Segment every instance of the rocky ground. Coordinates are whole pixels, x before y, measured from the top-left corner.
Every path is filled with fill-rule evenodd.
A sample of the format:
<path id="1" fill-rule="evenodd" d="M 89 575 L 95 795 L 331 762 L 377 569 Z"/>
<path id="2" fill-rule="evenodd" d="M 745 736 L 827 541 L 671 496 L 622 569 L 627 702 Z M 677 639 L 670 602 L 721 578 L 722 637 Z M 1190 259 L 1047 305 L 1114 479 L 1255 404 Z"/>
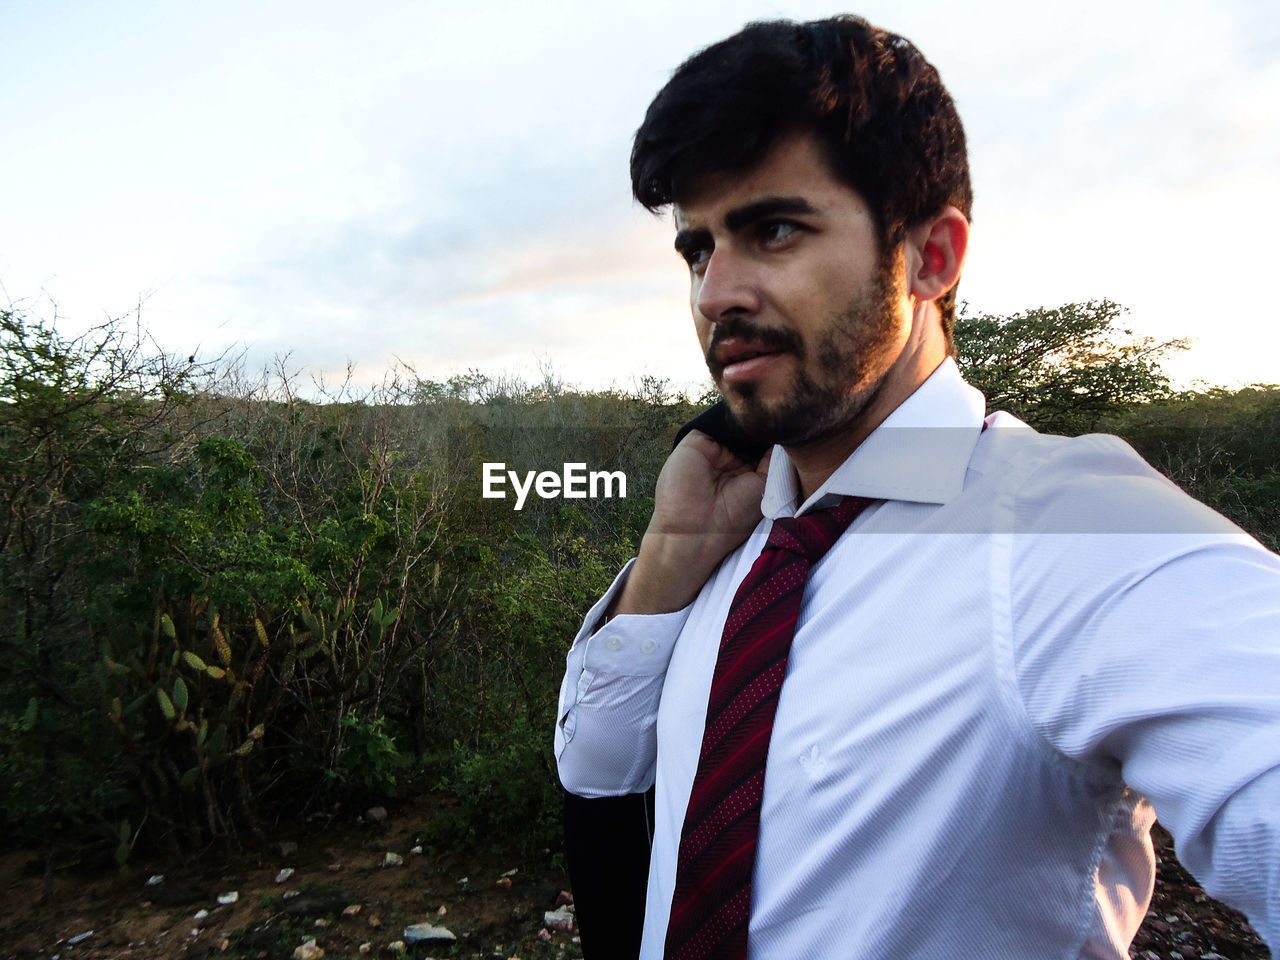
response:
<path id="1" fill-rule="evenodd" d="M 1158 864 L 1157 880 L 1150 911 L 1130 950 L 1131 957 L 1143 960 L 1190 960 L 1195 957 L 1204 960 L 1269 960 L 1271 953 L 1239 913 L 1209 898 L 1175 859 L 1172 843 L 1167 833 L 1157 826 L 1154 833 Z"/>
<path id="2" fill-rule="evenodd" d="M 424 850 L 419 833 L 430 818 L 431 800 L 424 798 L 388 810 L 386 818 L 336 824 L 311 837 L 304 833 L 263 844 L 260 854 L 246 853 L 221 863 L 202 861 L 199 867 L 133 863 L 126 876 L 113 871 L 45 876 L 43 860 L 33 854 L 10 854 L 0 859 L 0 956 L 16 960 L 158 960 L 176 958 L 282 958 L 437 957 L 520 958 L 524 960 L 573 960 L 582 956 L 566 905 L 567 876 L 560 858 L 545 852 L 522 861 Z M 444 930 L 457 939 L 414 943 L 407 929 L 424 925 Z M 164 883 L 146 884 L 159 873 Z"/>
<path id="3" fill-rule="evenodd" d="M 173 958 L 344 958 L 405 956 L 571 960 L 582 957 L 565 903 L 567 880 L 560 858 L 545 853 L 519 862 L 422 850 L 418 834 L 430 815 L 430 801 L 424 798 L 391 810 L 385 821 L 367 820 L 266 844 L 260 853 L 179 869 L 138 863 L 128 872 L 45 874 L 43 860 L 31 853 L 0 856 L 0 955 L 15 960 L 157 960 Z M 1271 955 L 1239 915 L 1208 898 L 1175 861 L 1167 836 L 1157 833 L 1160 873 L 1152 909 L 1130 953 L 1137 959 L 1259 960 Z M 454 940 L 413 943 L 406 929 L 423 924 L 447 930 Z M 165 882 L 148 886 L 145 881 L 162 871 Z"/>

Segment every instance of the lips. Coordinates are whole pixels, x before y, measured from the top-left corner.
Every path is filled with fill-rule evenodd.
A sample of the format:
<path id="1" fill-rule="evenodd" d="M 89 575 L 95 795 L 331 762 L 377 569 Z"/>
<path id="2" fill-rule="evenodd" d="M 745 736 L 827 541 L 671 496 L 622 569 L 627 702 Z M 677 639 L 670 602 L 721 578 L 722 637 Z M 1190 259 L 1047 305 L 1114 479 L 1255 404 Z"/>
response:
<path id="1" fill-rule="evenodd" d="M 718 344 L 713 343 L 708 352 L 708 366 L 713 377 L 723 387 L 745 384 L 763 377 L 787 351 L 781 346 L 755 339 L 726 338 Z"/>
<path id="2" fill-rule="evenodd" d="M 773 355 L 783 351 L 778 347 L 762 344 L 742 343 L 735 340 L 720 346 L 715 352 L 716 360 L 722 369 L 727 366 L 744 362 L 760 356 Z"/>
<path id="3" fill-rule="evenodd" d="M 781 356 L 791 353 L 801 356 L 801 345 L 795 333 L 789 330 L 760 326 L 745 318 L 730 318 L 715 328 L 706 356 L 707 366 L 714 379 L 725 384 L 753 380 L 767 372 Z"/>

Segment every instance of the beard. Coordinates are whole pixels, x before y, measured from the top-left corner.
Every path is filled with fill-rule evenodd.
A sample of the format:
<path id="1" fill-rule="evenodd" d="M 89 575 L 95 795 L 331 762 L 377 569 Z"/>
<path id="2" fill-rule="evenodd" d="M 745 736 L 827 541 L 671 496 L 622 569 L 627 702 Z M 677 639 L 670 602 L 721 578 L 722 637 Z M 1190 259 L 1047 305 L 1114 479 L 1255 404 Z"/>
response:
<path id="1" fill-rule="evenodd" d="M 797 447 L 821 441 L 838 434 L 857 421 L 877 395 L 884 376 L 872 377 L 870 371 L 887 369 L 899 321 L 897 280 L 892 261 L 883 257 L 870 289 L 854 296 L 843 310 L 831 317 L 812 346 L 813 370 L 806 361 L 810 350 L 794 331 L 760 327 L 744 317 L 726 319 L 717 327 L 707 351 L 708 366 L 717 381 L 722 368 L 712 359 L 720 342 L 735 336 L 794 354 L 796 359 L 795 372 L 786 394 L 770 403 L 760 396 L 755 384 L 744 384 L 723 392 L 731 413 L 745 435 L 761 443 Z"/>

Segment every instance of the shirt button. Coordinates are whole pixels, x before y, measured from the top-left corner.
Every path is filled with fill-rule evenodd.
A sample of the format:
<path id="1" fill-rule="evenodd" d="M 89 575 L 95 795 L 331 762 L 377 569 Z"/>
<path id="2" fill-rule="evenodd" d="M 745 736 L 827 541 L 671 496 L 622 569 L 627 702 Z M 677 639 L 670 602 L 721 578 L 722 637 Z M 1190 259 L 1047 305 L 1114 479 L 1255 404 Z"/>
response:
<path id="1" fill-rule="evenodd" d="M 652 654 L 657 649 L 657 645 L 656 641 L 650 638 L 643 641 L 641 645 L 641 650 L 646 654 Z"/>
<path id="2" fill-rule="evenodd" d="M 614 651 L 620 650 L 622 646 L 622 642 L 620 638 L 614 635 L 607 639 L 606 644 L 609 650 Z"/>

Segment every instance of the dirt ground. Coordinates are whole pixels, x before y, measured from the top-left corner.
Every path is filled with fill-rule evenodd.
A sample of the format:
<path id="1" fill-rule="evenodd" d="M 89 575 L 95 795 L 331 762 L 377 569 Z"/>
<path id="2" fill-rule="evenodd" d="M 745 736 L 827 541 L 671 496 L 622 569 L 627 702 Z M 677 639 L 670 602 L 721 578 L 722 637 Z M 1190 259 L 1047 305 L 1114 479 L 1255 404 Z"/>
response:
<path id="1" fill-rule="evenodd" d="M 314 939 L 326 958 L 390 957 L 408 925 L 427 923 L 450 930 L 458 941 L 408 946 L 410 957 L 518 957 L 522 960 L 573 960 L 582 956 L 574 931 L 546 930 L 544 913 L 555 909 L 569 881 L 559 860 L 546 853 L 521 861 L 452 853 L 412 852 L 431 814 L 432 800 L 421 798 L 390 809 L 385 822 L 334 824 L 310 837 L 303 833 L 278 838 L 298 847 L 283 856 L 275 839 L 263 842 L 261 853 L 185 866 L 133 863 L 125 876 L 113 870 L 45 875 L 43 859 L 33 853 L 13 853 L 0 858 L 0 956 L 16 960 L 88 960 L 198 958 L 291 958 L 303 942 Z M 384 865 L 388 852 L 402 858 L 402 865 Z M 236 892 L 235 903 L 219 904 L 218 896 Z M 145 885 L 157 872 L 165 877 L 163 885 Z M 292 868 L 293 874 L 277 883 L 280 871 Z"/>
<path id="2" fill-rule="evenodd" d="M 409 924 L 430 923 L 451 930 L 457 942 L 408 946 L 409 956 L 575 960 L 582 956 L 575 931 L 547 930 L 544 913 L 555 909 L 568 880 L 559 859 L 546 852 L 521 862 L 449 853 L 413 852 L 419 831 L 431 816 L 431 800 L 425 797 L 391 810 L 386 822 L 332 826 L 317 835 L 279 838 L 297 843 L 297 851 L 284 854 L 271 842 L 259 853 L 175 869 L 140 863 L 123 875 L 114 871 L 45 875 L 43 859 L 29 852 L 0 856 L 0 955 L 14 960 L 159 960 L 171 958 L 290 958 L 309 939 L 329 958 L 390 957 Z M 1132 957 L 1157 960 L 1262 960 L 1271 956 L 1240 915 L 1208 898 L 1174 859 L 1168 837 L 1157 828 L 1156 842 L 1161 861 L 1152 909 L 1130 952 Z M 387 852 L 403 857 L 403 865 L 384 866 Z M 164 885 L 146 886 L 145 880 L 163 871 Z M 219 904 L 217 897 L 235 891 L 235 903 Z M 281 869 L 295 871 L 277 883 Z"/>

